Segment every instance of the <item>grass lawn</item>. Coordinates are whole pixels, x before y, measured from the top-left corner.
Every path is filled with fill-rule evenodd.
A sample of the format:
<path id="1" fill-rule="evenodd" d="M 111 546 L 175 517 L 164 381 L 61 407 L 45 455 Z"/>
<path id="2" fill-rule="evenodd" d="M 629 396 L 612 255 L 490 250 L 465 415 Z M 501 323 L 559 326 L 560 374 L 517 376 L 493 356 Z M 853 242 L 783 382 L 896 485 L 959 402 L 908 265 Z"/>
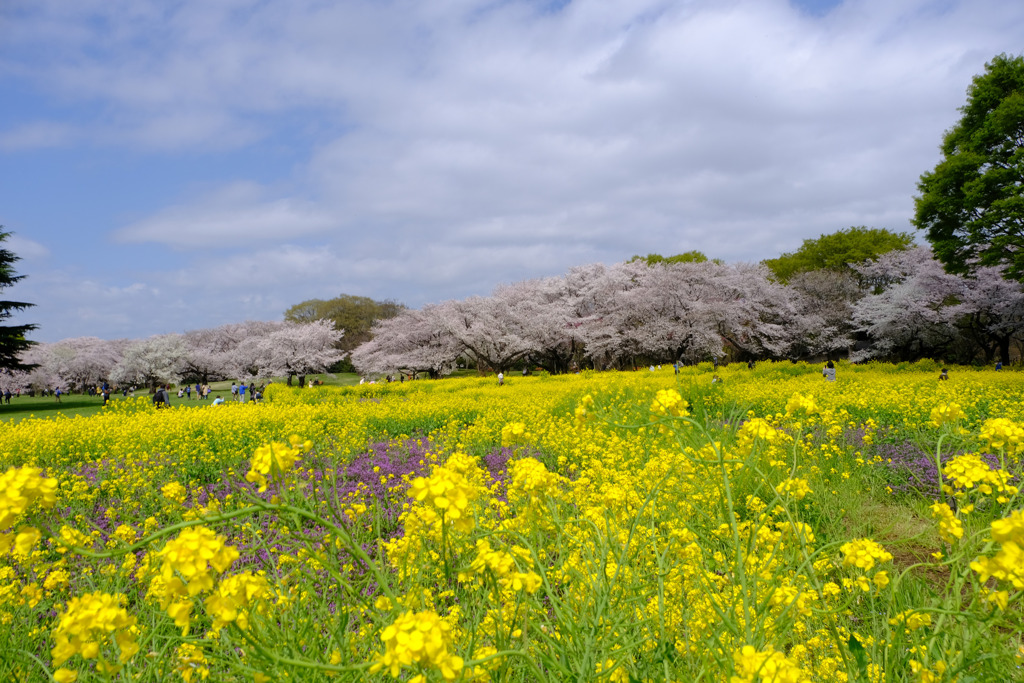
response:
<path id="1" fill-rule="evenodd" d="M 73 417 L 77 415 L 88 416 L 98 413 L 102 408 L 103 399 L 99 396 L 89 396 L 85 394 L 63 394 L 59 403 L 53 396 L 41 397 L 12 397 L 10 405 L 0 403 L 0 422 L 18 422 L 27 418 L 40 418 Z M 350 386 L 359 384 L 360 375 L 353 373 L 339 373 L 335 375 L 329 374 L 309 375 L 306 380 L 322 380 L 326 386 Z M 207 403 L 217 396 L 223 396 L 226 400 L 230 400 L 231 380 L 210 383 L 211 395 Z M 193 405 L 200 405 L 204 403 L 195 399 L 177 398 L 177 385 L 171 389 L 171 406 L 178 404 Z M 120 393 L 111 394 L 111 402 L 124 399 Z M 136 392 L 136 396 L 150 396 L 149 391 L 145 389 Z M 287 378 L 274 378 L 273 382 L 285 382 Z"/>

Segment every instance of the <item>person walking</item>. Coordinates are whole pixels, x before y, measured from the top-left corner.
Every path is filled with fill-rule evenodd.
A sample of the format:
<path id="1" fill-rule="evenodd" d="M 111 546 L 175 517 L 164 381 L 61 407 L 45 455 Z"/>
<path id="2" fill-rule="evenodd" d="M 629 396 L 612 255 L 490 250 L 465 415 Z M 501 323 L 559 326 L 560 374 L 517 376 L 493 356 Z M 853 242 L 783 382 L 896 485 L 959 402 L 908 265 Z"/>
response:
<path id="1" fill-rule="evenodd" d="M 499 372 L 497 376 L 499 386 L 503 386 L 504 376 L 502 372 Z"/>

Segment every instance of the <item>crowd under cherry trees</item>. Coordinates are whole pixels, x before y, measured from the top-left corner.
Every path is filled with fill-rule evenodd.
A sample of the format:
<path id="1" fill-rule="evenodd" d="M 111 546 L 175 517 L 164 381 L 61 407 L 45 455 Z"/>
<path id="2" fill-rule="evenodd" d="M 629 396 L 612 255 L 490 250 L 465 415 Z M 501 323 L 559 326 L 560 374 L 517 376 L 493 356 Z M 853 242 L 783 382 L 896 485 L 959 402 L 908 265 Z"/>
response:
<path id="1" fill-rule="evenodd" d="M 999 268 L 978 268 L 973 278 L 947 274 L 926 247 L 917 246 L 839 271 L 814 271 L 796 275 L 785 286 L 773 280 L 770 271 L 762 264 L 702 262 L 648 264 L 642 260 L 611 265 L 593 264 L 573 268 L 564 275 L 499 286 L 490 297 L 472 297 L 402 311 L 397 317 L 375 323 L 372 340 L 355 349 L 350 360 L 363 374 L 420 373 L 438 376 L 450 373 L 460 362 L 502 372 L 521 366 L 539 366 L 555 374 L 581 368 L 630 368 L 655 363 L 726 360 L 851 358 L 854 362 L 871 359 L 910 360 L 929 357 L 964 363 L 999 360 L 1007 364 L 1024 335 L 1024 292 L 1020 284 L 1003 279 Z"/>
<path id="2" fill-rule="evenodd" d="M 53 343 L 35 345 L 22 355 L 23 362 L 37 366 L 28 372 L 9 372 L 0 376 L 0 391 L 60 389 L 81 391 L 107 383 L 119 386 L 153 387 L 158 384 L 185 382 L 205 383 L 226 379 L 259 380 L 275 377 L 299 378 L 327 370 L 345 355 L 336 348 L 343 334 L 329 321 L 302 323 L 251 321 L 176 334 L 159 335 L 140 340 L 105 340 L 93 337 L 72 338 Z"/>

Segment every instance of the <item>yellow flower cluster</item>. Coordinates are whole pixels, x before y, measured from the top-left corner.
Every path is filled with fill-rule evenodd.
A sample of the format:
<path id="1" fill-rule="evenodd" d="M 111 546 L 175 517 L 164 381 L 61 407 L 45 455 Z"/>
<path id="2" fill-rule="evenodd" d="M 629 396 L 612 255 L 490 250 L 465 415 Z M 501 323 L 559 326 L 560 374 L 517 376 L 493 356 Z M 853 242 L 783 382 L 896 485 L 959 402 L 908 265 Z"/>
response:
<path id="1" fill-rule="evenodd" d="M 949 506 L 944 503 L 936 503 L 931 506 L 932 517 L 938 520 L 939 524 L 939 533 L 941 538 L 948 543 L 954 543 L 959 539 L 963 537 L 964 531 L 963 525 Z"/>
<path id="2" fill-rule="evenodd" d="M 1018 489 L 1008 483 L 1013 476 L 1003 470 L 992 470 L 986 462 L 978 455 L 969 453 L 958 456 L 950 460 L 943 468 L 943 474 L 957 493 L 974 489 L 985 495 L 996 493 L 1014 495 Z"/>
<path id="3" fill-rule="evenodd" d="M 947 404 L 940 404 L 931 410 L 930 414 L 929 425 L 937 428 L 946 423 L 959 421 L 967 418 L 966 414 L 958 403 L 952 402 Z"/>
<path id="4" fill-rule="evenodd" d="M 776 491 L 781 495 L 787 495 L 793 499 L 798 501 L 803 499 L 812 492 L 806 479 L 796 478 L 791 478 L 782 482 L 776 487 Z"/>
<path id="5" fill-rule="evenodd" d="M 973 570 L 979 574 L 979 581 L 984 583 L 991 577 L 1009 583 L 1017 590 L 1024 589 L 1024 511 L 1016 510 L 1006 518 L 994 521 L 991 525 L 992 540 L 1001 544 L 999 551 L 992 557 L 978 557 L 970 565 Z"/>
<path id="6" fill-rule="evenodd" d="M 249 471 L 245 478 L 251 482 L 257 483 L 259 492 L 264 492 L 268 485 L 268 480 L 276 480 L 289 472 L 304 453 L 309 452 L 313 447 L 312 442 L 293 435 L 287 444 L 278 442 L 266 444 L 257 448 L 254 453 Z"/>
<path id="7" fill-rule="evenodd" d="M 175 503 L 180 504 L 184 503 L 187 497 L 187 489 L 180 482 L 174 481 L 176 482 L 170 482 L 162 487 L 161 490 L 162 495 L 169 500 Z"/>
<path id="8" fill-rule="evenodd" d="M 803 683 L 810 681 L 810 677 L 796 664 L 787 658 L 783 653 L 775 651 L 773 647 L 769 645 L 763 650 L 757 650 L 754 646 L 746 645 L 733 653 L 733 659 L 735 667 L 735 674 L 729 678 L 729 683 Z"/>
<path id="9" fill-rule="evenodd" d="M 403 668 L 417 666 L 437 670 L 446 681 L 457 679 L 465 662 L 451 651 L 450 625 L 433 611 L 414 612 L 410 610 L 402 614 L 390 625 L 383 630 L 380 637 L 385 646 L 385 651 L 379 654 L 369 672 L 374 673 L 386 669 L 392 677 L 398 678 Z"/>
<path id="10" fill-rule="evenodd" d="M 226 539 L 209 528 L 199 526 L 184 530 L 177 538 L 170 541 L 156 554 L 162 561 L 160 573 L 151 580 L 150 593 L 160 599 L 161 606 L 186 635 L 190 626 L 192 606 L 191 598 L 205 592 L 213 590 L 215 583 L 214 571 L 222 574 L 240 556 L 236 548 L 225 543 Z M 214 602 L 218 607 L 222 602 Z"/>
<path id="11" fill-rule="evenodd" d="M 0 478 L 0 533 L 8 531 L 18 519 L 34 502 L 39 501 L 43 508 L 52 507 L 56 502 L 57 479 L 43 477 L 41 468 L 31 466 L 9 468 Z"/>
<path id="12" fill-rule="evenodd" d="M 840 551 L 843 555 L 843 565 L 847 567 L 856 567 L 866 572 L 874 568 L 876 563 L 883 564 L 892 560 L 893 556 L 884 549 L 881 545 L 870 539 L 862 538 L 845 543 L 840 547 Z"/>
<path id="13" fill-rule="evenodd" d="M 889 620 L 890 625 L 900 625 L 905 626 L 907 630 L 912 631 L 928 626 L 932 624 L 932 619 L 930 614 L 912 610 L 905 610 Z"/>
<path id="14" fill-rule="evenodd" d="M 592 410 L 594 403 L 593 395 L 588 394 L 583 396 L 579 404 L 574 411 L 574 417 L 577 428 L 582 428 L 589 415 L 588 411 Z"/>
<path id="15" fill-rule="evenodd" d="M 1024 441 L 1024 428 L 1008 418 L 997 417 L 988 419 L 983 423 L 979 435 L 981 439 L 987 443 L 989 448 L 995 451 L 1002 451 L 1008 454 L 1016 454 Z"/>
<path id="16" fill-rule="evenodd" d="M 52 634 L 56 644 L 51 650 L 54 666 L 60 667 L 75 655 L 79 655 L 85 660 L 97 660 L 97 666 L 101 671 L 114 674 L 138 652 L 136 619 L 123 608 L 126 598 L 123 594 L 112 595 L 101 592 L 94 592 L 70 599 L 64 612 L 59 616 L 57 625 Z M 58 681 L 74 681 L 78 675 L 74 670 L 62 667 L 54 674 Z"/>
<path id="17" fill-rule="evenodd" d="M 689 404 L 682 397 L 679 392 L 674 389 L 663 389 L 657 391 L 654 399 L 651 404 L 650 409 L 653 414 L 661 416 L 684 417 L 688 415 Z"/>
<path id="18" fill-rule="evenodd" d="M 212 594 L 205 599 L 204 604 L 207 613 L 214 618 L 212 626 L 213 630 L 218 630 L 231 623 L 235 623 L 242 630 L 248 629 L 250 612 L 254 605 L 262 605 L 262 601 L 270 594 L 270 586 L 265 576 L 246 571 L 223 579 L 218 583 Z"/>
<path id="19" fill-rule="evenodd" d="M 509 484 L 509 500 L 520 508 L 520 517 L 534 519 L 547 509 L 547 500 L 558 500 L 563 483 L 563 478 L 547 469 L 544 464 L 534 458 L 523 458 L 510 463 L 511 482 Z"/>
<path id="20" fill-rule="evenodd" d="M 475 524 L 470 507 L 470 502 L 479 496 L 478 488 L 469 481 L 463 473 L 441 466 L 434 466 L 430 477 L 417 477 L 412 481 L 407 494 L 417 501 L 439 510 L 445 520 L 452 522 L 454 527 L 461 531 L 470 531 Z"/>
<path id="21" fill-rule="evenodd" d="M 786 414 L 790 416 L 795 416 L 800 414 L 811 415 L 821 411 L 811 394 L 805 395 L 795 392 L 786 404 L 785 409 Z"/>
<path id="22" fill-rule="evenodd" d="M 488 539 L 478 539 L 476 543 L 477 554 L 470 566 L 470 572 L 460 575 L 460 580 L 468 580 L 473 573 L 481 583 L 488 574 L 496 579 L 498 588 L 503 591 L 535 593 L 541 584 L 541 577 L 533 571 L 521 572 L 517 569 L 516 556 L 522 561 L 532 564 L 528 549 L 513 546 L 510 552 L 493 549 Z"/>
<path id="23" fill-rule="evenodd" d="M 525 424 L 521 422 L 514 422 L 505 425 L 501 431 L 501 442 L 503 446 L 511 446 L 521 444 L 529 444 L 535 436 L 529 432 Z"/>

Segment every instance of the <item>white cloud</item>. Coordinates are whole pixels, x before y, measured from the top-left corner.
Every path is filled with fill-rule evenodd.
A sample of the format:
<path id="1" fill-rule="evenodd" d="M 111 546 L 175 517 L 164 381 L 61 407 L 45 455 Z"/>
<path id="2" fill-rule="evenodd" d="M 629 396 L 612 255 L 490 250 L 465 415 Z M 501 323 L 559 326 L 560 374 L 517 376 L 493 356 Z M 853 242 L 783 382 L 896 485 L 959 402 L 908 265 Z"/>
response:
<path id="1" fill-rule="evenodd" d="M 182 248 L 205 248 L 251 244 L 252 242 L 294 237 L 323 231 L 335 224 L 335 219 L 310 202 L 289 198 L 267 198 L 265 189 L 249 182 L 238 182 L 225 187 L 191 204 L 169 207 L 148 218 L 120 229 L 114 234 L 118 240 L 126 242 L 154 242 Z"/>
<path id="2" fill-rule="evenodd" d="M 178 3 L 37 0 L 26 10 L 0 71 L 30 79 L 65 100 L 102 103 L 103 117 L 81 122 L 74 135 L 41 129 L 36 140 L 123 145 L 157 161 L 194 154 L 197 168 L 227 149 L 293 148 L 299 163 L 279 169 L 233 168 L 201 180 L 204 191 L 180 194 L 173 206 L 156 206 L 114 234 L 121 244 L 157 243 L 188 251 L 189 264 L 156 269 L 175 289 L 160 295 L 164 307 L 201 297 L 192 315 L 228 319 L 280 310 L 303 299 L 347 292 L 416 303 L 489 291 L 496 282 L 563 272 L 573 264 L 695 249 L 729 260 L 761 260 L 795 248 L 803 239 L 858 224 L 907 231 L 916 180 L 937 162 L 942 132 L 955 122 L 971 77 L 997 52 L 1020 50 L 1024 5 L 1000 0 L 846 0 L 825 13 L 802 11 L 786 0 L 576 0 L 553 12 L 544 2 L 473 0 L 365 2 L 270 1 L 253 6 L 228 0 L 195 0 Z M 104 305 L 134 307 L 127 293 Z"/>
<path id="3" fill-rule="evenodd" d="M 35 261 L 42 261 L 49 257 L 51 252 L 47 247 L 40 243 L 22 236 L 16 233 L 12 233 L 4 242 L 2 246 L 12 252 L 24 261 L 32 262 Z"/>

